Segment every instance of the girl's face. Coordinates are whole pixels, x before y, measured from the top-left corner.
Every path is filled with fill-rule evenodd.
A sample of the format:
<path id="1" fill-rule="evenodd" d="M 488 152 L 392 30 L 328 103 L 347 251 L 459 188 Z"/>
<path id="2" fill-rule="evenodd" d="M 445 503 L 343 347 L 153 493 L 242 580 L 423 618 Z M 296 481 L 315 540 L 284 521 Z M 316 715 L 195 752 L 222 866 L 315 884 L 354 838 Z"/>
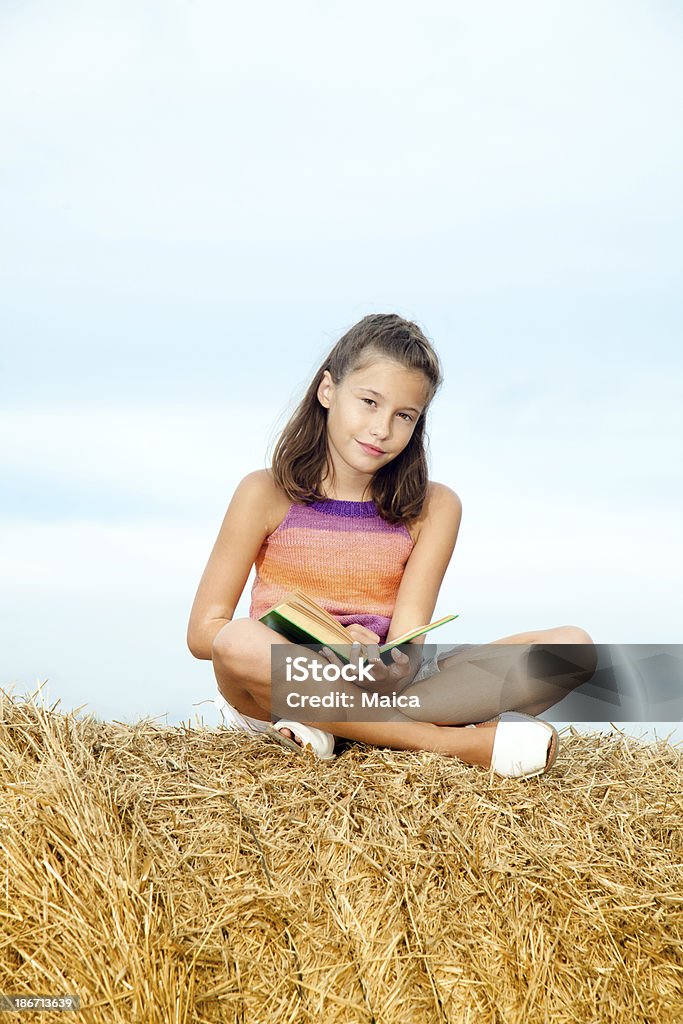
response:
<path id="1" fill-rule="evenodd" d="M 353 486 L 353 481 L 367 483 L 378 469 L 395 459 L 408 444 L 427 400 L 428 382 L 420 371 L 412 371 L 389 359 L 379 358 L 362 369 L 351 372 L 336 386 L 327 370 L 317 392 L 319 402 L 328 410 L 327 425 L 328 445 L 338 479 L 343 487 Z"/>

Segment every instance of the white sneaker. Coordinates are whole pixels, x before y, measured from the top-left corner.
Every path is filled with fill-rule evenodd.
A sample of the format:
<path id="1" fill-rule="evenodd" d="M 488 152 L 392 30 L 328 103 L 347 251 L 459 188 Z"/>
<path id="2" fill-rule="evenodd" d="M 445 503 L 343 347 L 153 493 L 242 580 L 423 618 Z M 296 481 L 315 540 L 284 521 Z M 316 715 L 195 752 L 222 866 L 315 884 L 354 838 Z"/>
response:
<path id="1" fill-rule="evenodd" d="M 559 749 L 559 735 L 552 725 L 535 717 L 518 712 L 503 712 L 499 717 L 495 734 L 491 766 L 499 776 L 515 778 L 529 778 L 542 774 L 550 769 L 555 762 Z"/>

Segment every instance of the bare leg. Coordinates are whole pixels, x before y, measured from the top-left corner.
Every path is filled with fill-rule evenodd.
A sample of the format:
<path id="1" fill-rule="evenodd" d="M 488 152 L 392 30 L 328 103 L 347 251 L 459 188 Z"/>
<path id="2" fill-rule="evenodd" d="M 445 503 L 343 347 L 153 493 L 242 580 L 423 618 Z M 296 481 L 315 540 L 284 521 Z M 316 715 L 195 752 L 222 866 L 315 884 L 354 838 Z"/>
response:
<path id="1" fill-rule="evenodd" d="M 573 626 L 565 626 L 532 632 L 516 634 L 493 642 L 497 644 L 517 643 L 522 644 L 541 645 L 547 648 L 558 648 L 559 654 L 575 667 L 575 671 L 565 678 L 556 693 L 549 693 L 527 704 L 521 705 L 515 709 L 533 716 L 540 714 L 565 697 L 568 692 L 592 678 L 597 668 L 597 652 L 591 636 L 583 629 Z"/>
<path id="2" fill-rule="evenodd" d="M 536 716 L 556 704 L 575 688 L 592 678 L 597 666 L 597 652 L 590 636 L 578 627 L 564 626 L 539 631 L 510 635 L 485 645 L 471 648 L 439 662 L 439 672 L 417 684 L 414 692 L 409 686 L 404 693 L 417 692 L 417 687 L 427 687 L 422 702 L 432 713 L 430 719 L 444 724 L 467 719 L 480 721 L 509 709 Z M 511 652 L 502 651 L 495 669 L 490 648 L 495 645 L 511 645 Z M 453 699 L 453 692 L 457 692 L 457 701 Z"/>

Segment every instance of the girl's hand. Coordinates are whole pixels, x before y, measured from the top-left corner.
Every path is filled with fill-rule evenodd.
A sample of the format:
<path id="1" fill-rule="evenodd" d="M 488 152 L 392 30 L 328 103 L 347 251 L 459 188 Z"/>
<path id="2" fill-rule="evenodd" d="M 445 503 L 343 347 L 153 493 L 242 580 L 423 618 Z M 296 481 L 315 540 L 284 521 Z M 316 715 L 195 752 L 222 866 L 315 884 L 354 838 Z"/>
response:
<path id="1" fill-rule="evenodd" d="M 393 664 L 385 665 L 378 655 L 376 660 L 370 662 L 370 667 L 374 682 L 364 678 L 359 678 L 360 673 L 358 667 L 361 656 L 361 645 L 357 642 L 352 645 L 350 664 L 346 666 L 346 675 L 350 675 L 351 668 L 355 669 L 353 681 L 361 688 L 382 694 L 388 694 L 400 691 L 411 682 L 417 670 L 417 664 L 413 665 L 410 658 L 396 647 L 391 650 Z M 344 663 L 328 647 L 323 647 L 320 653 L 332 664 L 337 665 L 340 669 L 344 667 Z M 420 656 L 418 663 L 422 660 Z"/>
<path id="2" fill-rule="evenodd" d="M 357 623 L 354 623 L 344 628 L 351 634 L 354 641 L 362 645 L 362 656 L 373 661 L 379 658 L 379 646 L 380 636 L 367 628 Z"/>

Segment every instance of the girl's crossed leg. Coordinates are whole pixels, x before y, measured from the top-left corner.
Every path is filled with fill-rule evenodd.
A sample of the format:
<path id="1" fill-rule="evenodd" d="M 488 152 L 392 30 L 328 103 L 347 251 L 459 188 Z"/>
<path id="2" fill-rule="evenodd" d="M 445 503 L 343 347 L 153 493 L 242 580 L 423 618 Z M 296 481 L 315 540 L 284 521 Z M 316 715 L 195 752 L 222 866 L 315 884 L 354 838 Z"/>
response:
<path id="1" fill-rule="evenodd" d="M 555 705 L 578 686 L 592 678 L 597 666 L 597 651 L 590 636 L 582 629 L 571 625 L 511 635 L 483 645 L 475 645 L 439 661 L 439 673 L 422 681 L 428 694 L 426 701 L 433 721 L 444 724 L 462 721 L 480 722 L 506 711 L 516 711 L 535 716 Z M 502 645 L 503 649 L 498 653 L 491 648 Z M 409 686 L 404 692 L 408 694 L 414 692 Z"/>
<path id="2" fill-rule="evenodd" d="M 492 645 L 474 647 L 440 662 L 438 674 L 406 687 L 402 693 L 424 695 L 431 720 L 420 721 L 397 710 L 392 715 L 392 720 L 353 722 L 305 722 L 336 736 L 396 749 L 428 750 L 458 757 L 467 763 L 489 767 L 492 756 L 496 722 L 483 721 L 508 709 L 535 715 L 556 703 L 572 688 L 591 678 L 596 665 L 593 643 L 587 633 L 575 627 L 566 626 L 505 637 L 491 643 L 517 645 L 520 656 L 510 658 L 511 652 L 502 652 L 510 661 L 503 701 L 499 690 L 486 694 L 476 653 Z M 213 641 L 212 659 L 218 686 L 226 699 L 244 715 L 270 722 L 271 684 L 271 646 L 289 642 L 257 620 L 237 619 L 226 624 Z M 539 664 L 534 665 L 534 654 L 538 649 L 547 651 L 560 644 L 562 653 L 571 649 L 575 672 L 563 677 L 561 689 L 538 677 Z M 357 696 L 362 691 L 354 684 L 334 685 Z M 313 662 L 317 657 L 306 648 L 291 645 Z M 472 731 L 462 727 L 471 722 L 480 727 Z M 323 667 L 328 662 L 322 658 L 318 660 Z"/>

